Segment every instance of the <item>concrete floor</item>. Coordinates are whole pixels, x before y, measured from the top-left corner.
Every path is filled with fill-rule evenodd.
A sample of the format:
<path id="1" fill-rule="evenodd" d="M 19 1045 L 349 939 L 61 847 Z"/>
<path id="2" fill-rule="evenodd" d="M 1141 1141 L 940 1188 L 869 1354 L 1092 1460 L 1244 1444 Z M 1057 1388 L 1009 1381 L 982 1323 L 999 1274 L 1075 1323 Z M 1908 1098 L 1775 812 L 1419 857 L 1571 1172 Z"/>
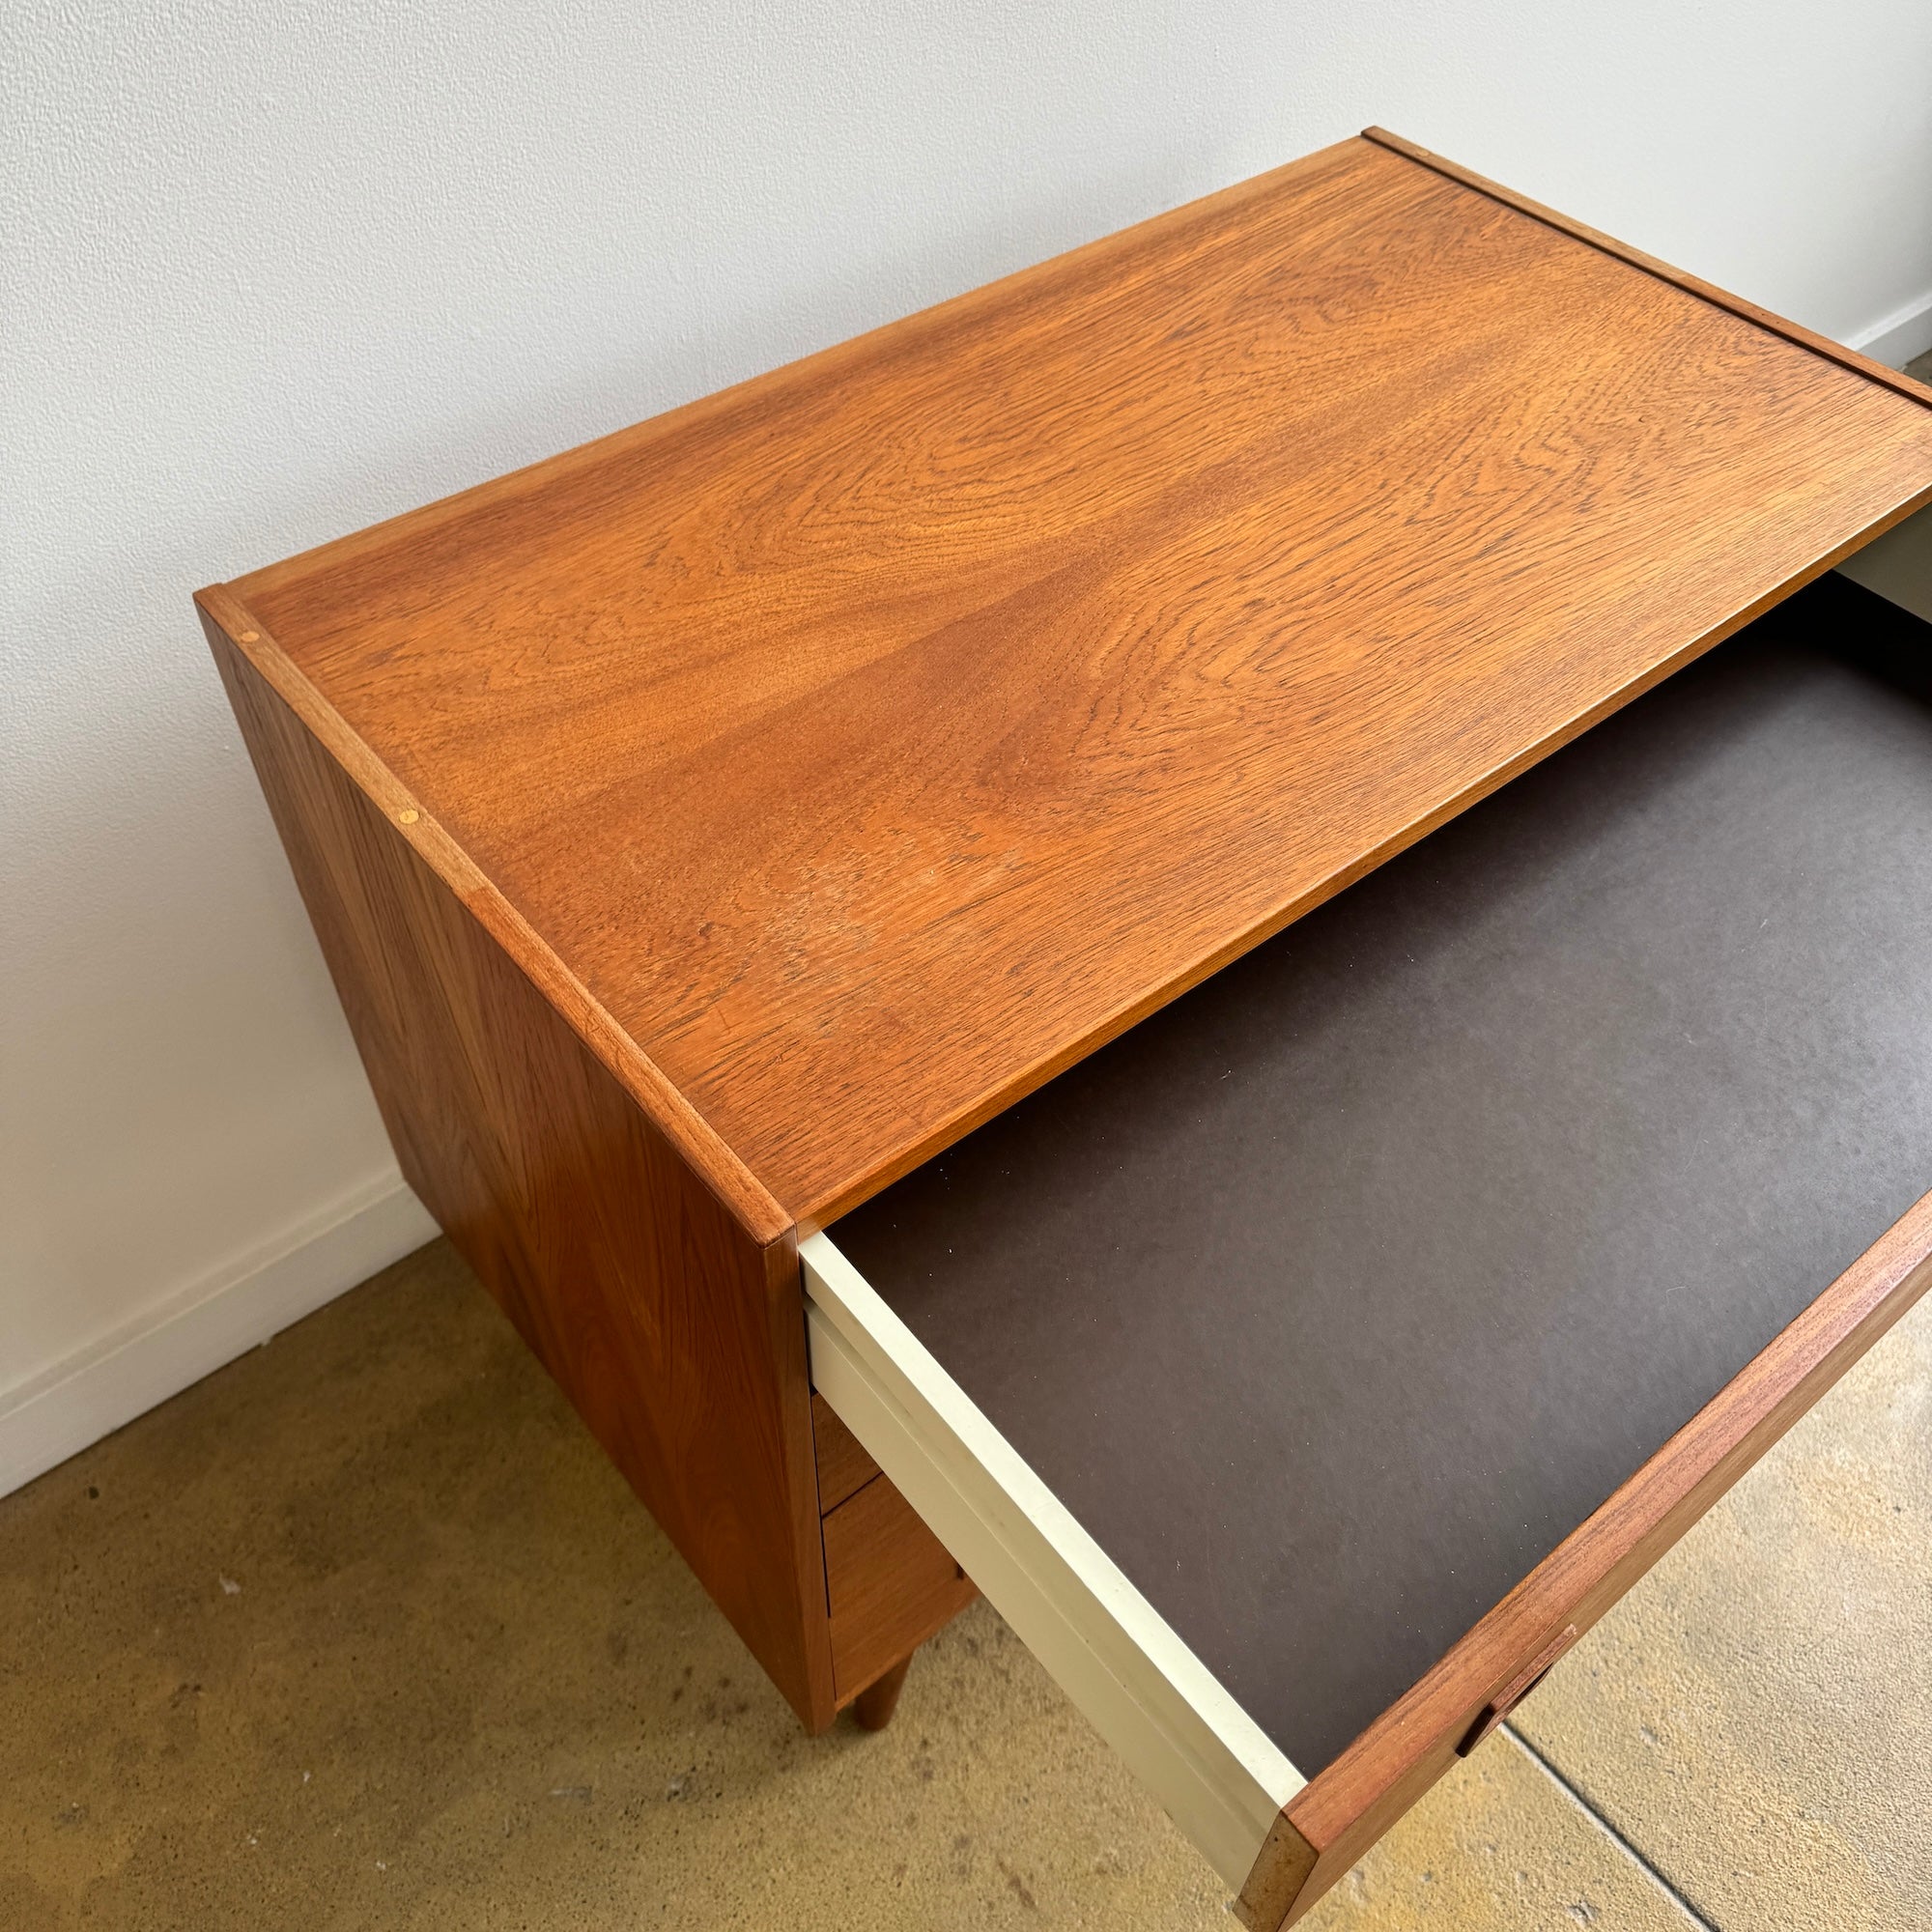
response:
<path id="1" fill-rule="evenodd" d="M 984 1605 L 922 1653 L 892 1729 L 810 1740 L 453 1252 L 437 1242 L 0 1504 L 0 1928 L 571 1928 L 1226 1927 L 1218 1883 Z M 1518 1717 L 1419 1806 L 1311 1918 L 1320 1928 L 1930 1927 L 1932 1905 L 1932 1302 L 1904 1322 L 1557 1670 Z"/>

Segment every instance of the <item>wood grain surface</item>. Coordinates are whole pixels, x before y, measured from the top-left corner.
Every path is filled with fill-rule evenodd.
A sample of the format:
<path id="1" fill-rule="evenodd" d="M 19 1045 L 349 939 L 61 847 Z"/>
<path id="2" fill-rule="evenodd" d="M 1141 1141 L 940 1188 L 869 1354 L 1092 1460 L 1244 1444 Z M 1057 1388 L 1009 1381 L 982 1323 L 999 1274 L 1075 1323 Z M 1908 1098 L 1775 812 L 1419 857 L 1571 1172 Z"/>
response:
<path id="1" fill-rule="evenodd" d="M 1613 256 L 1849 370 L 1921 404 L 1932 404 L 1932 389 L 1918 379 L 1695 276 L 1380 128 L 1364 128 L 1362 138 L 1476 190 Z"/>
<path id="2" fill-rule="evenodd" d="M 977 1596 L 976 1587 L 890 1479 L 880 1474 L 824 1518 L 823 1532 L 837 1700 L 843 1707 L 901 1662 Z"/>
<path id="3" fill-rule="evenodd" d="M 828 1514 L 881 1473 L 878 1464 L 821 1396 L 814 1392 L 811 1400 L 820 1510 Z"/>
<path id="4" fill-rule="evenodd" d="M 760 1245 L 652 1124 L 622 1087 L 211 619 L 209 639 L 405 1174 L 810 1728 L 822 1730 L 835 1717 L 833 1670 L 796 1246 L 789 1235 Z"/>
<path id="5" fill-rule="evenodd" d="M 1926 1195 L 1708 1405 L 1442 1658 L 1435 1667 L 1285 1807 L 1281 1830 L 1266 1842 L 1236 1907 L 1245 1923 L 1265 1932 L 1300 1918 L 1447 1769 L 1473 1724 L 1538 1655 L 1588 1629 L 1932 1287 L 1932 1195 Z"/>
<path id="6" fill-rule="evenodd" d="M 1918 401 L 1432 165 L 1357 139 L 551 462 L 241 580 L 224 606 L 262 671 L 300 710 L 299 683 L 334 721 L 309 720 L 459 895 L 475 900 L 534 981 L 563 988 L 587 1041 L 747 1227 L 820 1226 L 1606 713 L 1932 494 L 1932 413 Z"/>

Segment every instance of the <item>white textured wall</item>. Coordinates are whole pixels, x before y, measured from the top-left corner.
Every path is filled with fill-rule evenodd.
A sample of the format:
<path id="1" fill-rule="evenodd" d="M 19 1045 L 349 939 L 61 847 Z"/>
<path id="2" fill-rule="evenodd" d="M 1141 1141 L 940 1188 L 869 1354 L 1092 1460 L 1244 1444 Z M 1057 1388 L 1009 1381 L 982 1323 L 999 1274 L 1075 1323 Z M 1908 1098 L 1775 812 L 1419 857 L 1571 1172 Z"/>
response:
<path id="1" fill-rule="evenodd" d="M 0 273 L 6 281 L 0 431 L 0 1388 L 32 1386 L 384 1192 L 391 1159 L 189 609 L 189 590 L 600 433 L 1378 122 L 1833 334 L 1863 339 L 1932 302 L 1932 9 L 1923 0 L 1648 4 L 1068 0 L 1060 5 L 861 0 L 759 7 L 341 0 L 320 5 L 13 0 L 0 13 Z M 373 1239 L 396 1246 L 421 1225 L 392 1216 Z"/>

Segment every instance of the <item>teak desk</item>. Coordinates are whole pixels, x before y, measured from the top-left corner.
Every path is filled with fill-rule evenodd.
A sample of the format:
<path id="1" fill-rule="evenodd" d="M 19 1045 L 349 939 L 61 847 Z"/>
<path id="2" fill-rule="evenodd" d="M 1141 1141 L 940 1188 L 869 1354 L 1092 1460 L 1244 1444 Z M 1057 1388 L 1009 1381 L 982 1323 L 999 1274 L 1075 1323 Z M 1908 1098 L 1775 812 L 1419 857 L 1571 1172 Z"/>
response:
<path id="1" fill-rule="evenodd" d="M 200 594 L 208 633 L 405 1171 L 808 1725 L 887 1719 L 907 1657 L 980 1586 L 1237 1890 L 1247 1923 L 1273 1928 L 1302 1911 L 1906 1306 L 1932 1271 L 1932 632 L 1828 569 L 1932 497 L 1932 392 L 1377 131 L 585 447 Z"/>

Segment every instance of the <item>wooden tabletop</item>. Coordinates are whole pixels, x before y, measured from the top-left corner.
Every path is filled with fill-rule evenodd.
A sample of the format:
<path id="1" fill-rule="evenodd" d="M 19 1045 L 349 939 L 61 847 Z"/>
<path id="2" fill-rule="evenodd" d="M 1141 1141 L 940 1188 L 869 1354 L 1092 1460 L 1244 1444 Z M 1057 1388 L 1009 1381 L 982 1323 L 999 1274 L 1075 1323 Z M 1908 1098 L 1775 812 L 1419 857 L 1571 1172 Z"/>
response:
<path id="1" fill-rule="evenodd" d="M 205 605 L 749 1219 L 820 1226 L 1401 848 L 1932 497 L 1932 395 L 1383 137 L 1357 139 L 581 449 L 202 594 Z"/>

